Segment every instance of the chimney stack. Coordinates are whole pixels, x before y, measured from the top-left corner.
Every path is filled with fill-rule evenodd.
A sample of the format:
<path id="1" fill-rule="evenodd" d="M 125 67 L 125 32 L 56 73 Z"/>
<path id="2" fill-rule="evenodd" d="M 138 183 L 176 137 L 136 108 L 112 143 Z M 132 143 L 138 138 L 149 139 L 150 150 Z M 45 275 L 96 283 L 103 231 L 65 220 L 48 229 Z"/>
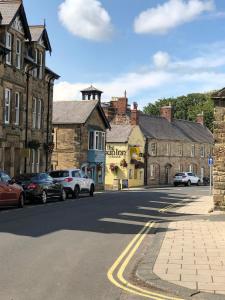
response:
<path id="1" fill-rule="evenodd" d="M 120 115 L 125 115 L 127 111 L 128 99 L 125 97 L 121 97 L 123 98 L 118 98 L 117 105 L 117 113 Z"/>
<path id="2" fill-rule="evenodd" d="M 202 111 L 202 113 L 197 115 L 196 122 L 197 123 L 202 124 L 200 125 L 204 126 L 204 114 Z"/>
<path id="3" fill-rule="evenodd" d="M 161 117 L 164 117 L 165 118 L 171 123 L 173 119 L 173 109 L 171 105 L 169 106 L 165 106 L 160 108 L 160 113 Z"/>
<path id="4" fill-rule="evenodd" d="M 139 116 L 138 105 L 135 101 L 133 104 L 133 107 L 131 111 L 131 117 L 130 121 L 131 125 L 138 125 L 139 123 Z"/>

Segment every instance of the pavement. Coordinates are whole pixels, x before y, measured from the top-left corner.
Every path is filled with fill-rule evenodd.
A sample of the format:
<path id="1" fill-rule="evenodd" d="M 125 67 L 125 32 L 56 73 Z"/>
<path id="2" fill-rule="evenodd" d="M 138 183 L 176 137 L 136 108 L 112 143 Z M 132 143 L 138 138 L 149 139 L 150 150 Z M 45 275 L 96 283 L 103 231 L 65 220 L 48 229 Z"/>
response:
<path id="1" fill-rule="evenodd" d="M 213 205 L 213 201 L 212 197 L 206 196 L 202 196 L 191 201 L 183 199 L 182 203 L 174 203 L 176 208 L 171 210 L 176 212 L 177 216 L 184 216 L 168 223 L 166 232 L 161 239 L 161 243 L 156 250 L 147 255 L 147 260 L 137 269 L 137 275 L 143 280 L 148 283 L 153 287 L 159 288 L 165 291 L 169 291 L 186 299 L 192 298 L 205 299 L 225 299 L 225 289 L 225 213 L 217 211 L 212 212 Z M 146 263 L 150 265 L 147 273 L 146 271 Z M 159 224 L 158 230 L 161 228 Z"/>

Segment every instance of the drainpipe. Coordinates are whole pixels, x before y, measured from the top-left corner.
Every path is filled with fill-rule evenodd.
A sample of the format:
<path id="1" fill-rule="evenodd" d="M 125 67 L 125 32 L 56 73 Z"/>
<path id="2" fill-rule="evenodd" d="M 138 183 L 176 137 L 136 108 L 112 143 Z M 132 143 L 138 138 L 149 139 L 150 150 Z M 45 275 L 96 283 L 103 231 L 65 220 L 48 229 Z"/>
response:
<path id="1" fill-rule="evenodd" d="M 25 129 L 25 149 L 27 149 L 28 145 L 28 120 L 29 110 L 28 112 L 29 106 L 29 77 L 30 79 L 29 68 L 28 71 L 26 73 L 26 112 Z M 28 172 L 27 171 L 27 158 L 25 155 L 24 166 L 24 173 Z"/>
<path id="2" fill-rule="evenodd" d="M 144 171 L 144 185 L 147 186 L 148 184 L 148 141 L 149 143 L 148 138 L 146 138 L 145 149 L 144 162 L 145 166 Z"/>

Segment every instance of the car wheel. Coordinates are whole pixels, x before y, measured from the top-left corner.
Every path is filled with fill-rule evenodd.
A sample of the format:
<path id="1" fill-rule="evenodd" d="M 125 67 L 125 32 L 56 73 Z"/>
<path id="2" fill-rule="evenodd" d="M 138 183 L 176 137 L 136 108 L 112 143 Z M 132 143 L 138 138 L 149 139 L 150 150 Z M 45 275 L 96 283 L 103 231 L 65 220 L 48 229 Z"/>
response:
<path id="1" fill-rule="evenodd" d="M 174 183 L 174 186 L 177 187 L 179 185 L 176 183 Z"/>
<path id="2" fill-rule="evenodd" d="M 90 188 L 90 196 L 93 197 L 94 195 L 94 189 L 95 191 L 93 183 Z"/>
<path id="3" fill-rule="evenodd" d="M 67 199 L 67 195 L 65 190 L 63 189 L 61 193 L 60 199 L 61 201 L 65 201 Z"/>
<path id="4" fill-rule="evenodd" d="M 187 185 L 188 186 L 190 187 L 191 186 L 191 182 L 192 181 L 188 180 Z"/>
<path id="5" fill-rule="evenodd" d="M 24 206 L 24 195 L 22 194 L 21 193 L 18 204 L 18 208 L 23 208 Z"/>
<path id="6" fill-rule="evenodd" d="M 47 202 L 47 195 L 46 191 L 42 191 L 41 198 L 41 202 L 42 204 L 46 204 Z"/>
<path id="7" fill-rule="evenodd" d="M 80 191 L 79 186 L 75 186 L 74 191 L 74 197 L 76 200 L 79 196 Z"/>

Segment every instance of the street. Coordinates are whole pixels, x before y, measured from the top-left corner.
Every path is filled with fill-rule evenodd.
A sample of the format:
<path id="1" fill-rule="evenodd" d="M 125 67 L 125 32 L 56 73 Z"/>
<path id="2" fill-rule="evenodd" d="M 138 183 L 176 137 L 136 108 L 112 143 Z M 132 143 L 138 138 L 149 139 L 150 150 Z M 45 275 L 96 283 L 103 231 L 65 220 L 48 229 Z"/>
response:
<path id="1" fill-rule="evenodd" d="M 82 196 L 77 200 L 69 199 L 64 202 L 53 202 L 46 205 L 29 205 L 22 209 L 0 209 L 0 263 L 1 267 L 0 278 L 0 300 L 7 300 L 63 300 L 96 300 L 143 299 L 117 287 L 107 278 L 107 274 L 115 262 L 134 237 L 140 232 L 145 224 L 149 221 L 157 222 L 158 218 L 167 222 L 170 216 L 163 214 L 163 209 L 172 203 L 188 199 L 194 201 L 195 197 L 209 195 L 209 187 L 188 187 L 166 188 L 96 194 L 94 198 Z M 130 274 L 133 270 L 146 241 L 144 241 L 130 262 L 125 274 L 127 278 L 132 278 Z"/>

